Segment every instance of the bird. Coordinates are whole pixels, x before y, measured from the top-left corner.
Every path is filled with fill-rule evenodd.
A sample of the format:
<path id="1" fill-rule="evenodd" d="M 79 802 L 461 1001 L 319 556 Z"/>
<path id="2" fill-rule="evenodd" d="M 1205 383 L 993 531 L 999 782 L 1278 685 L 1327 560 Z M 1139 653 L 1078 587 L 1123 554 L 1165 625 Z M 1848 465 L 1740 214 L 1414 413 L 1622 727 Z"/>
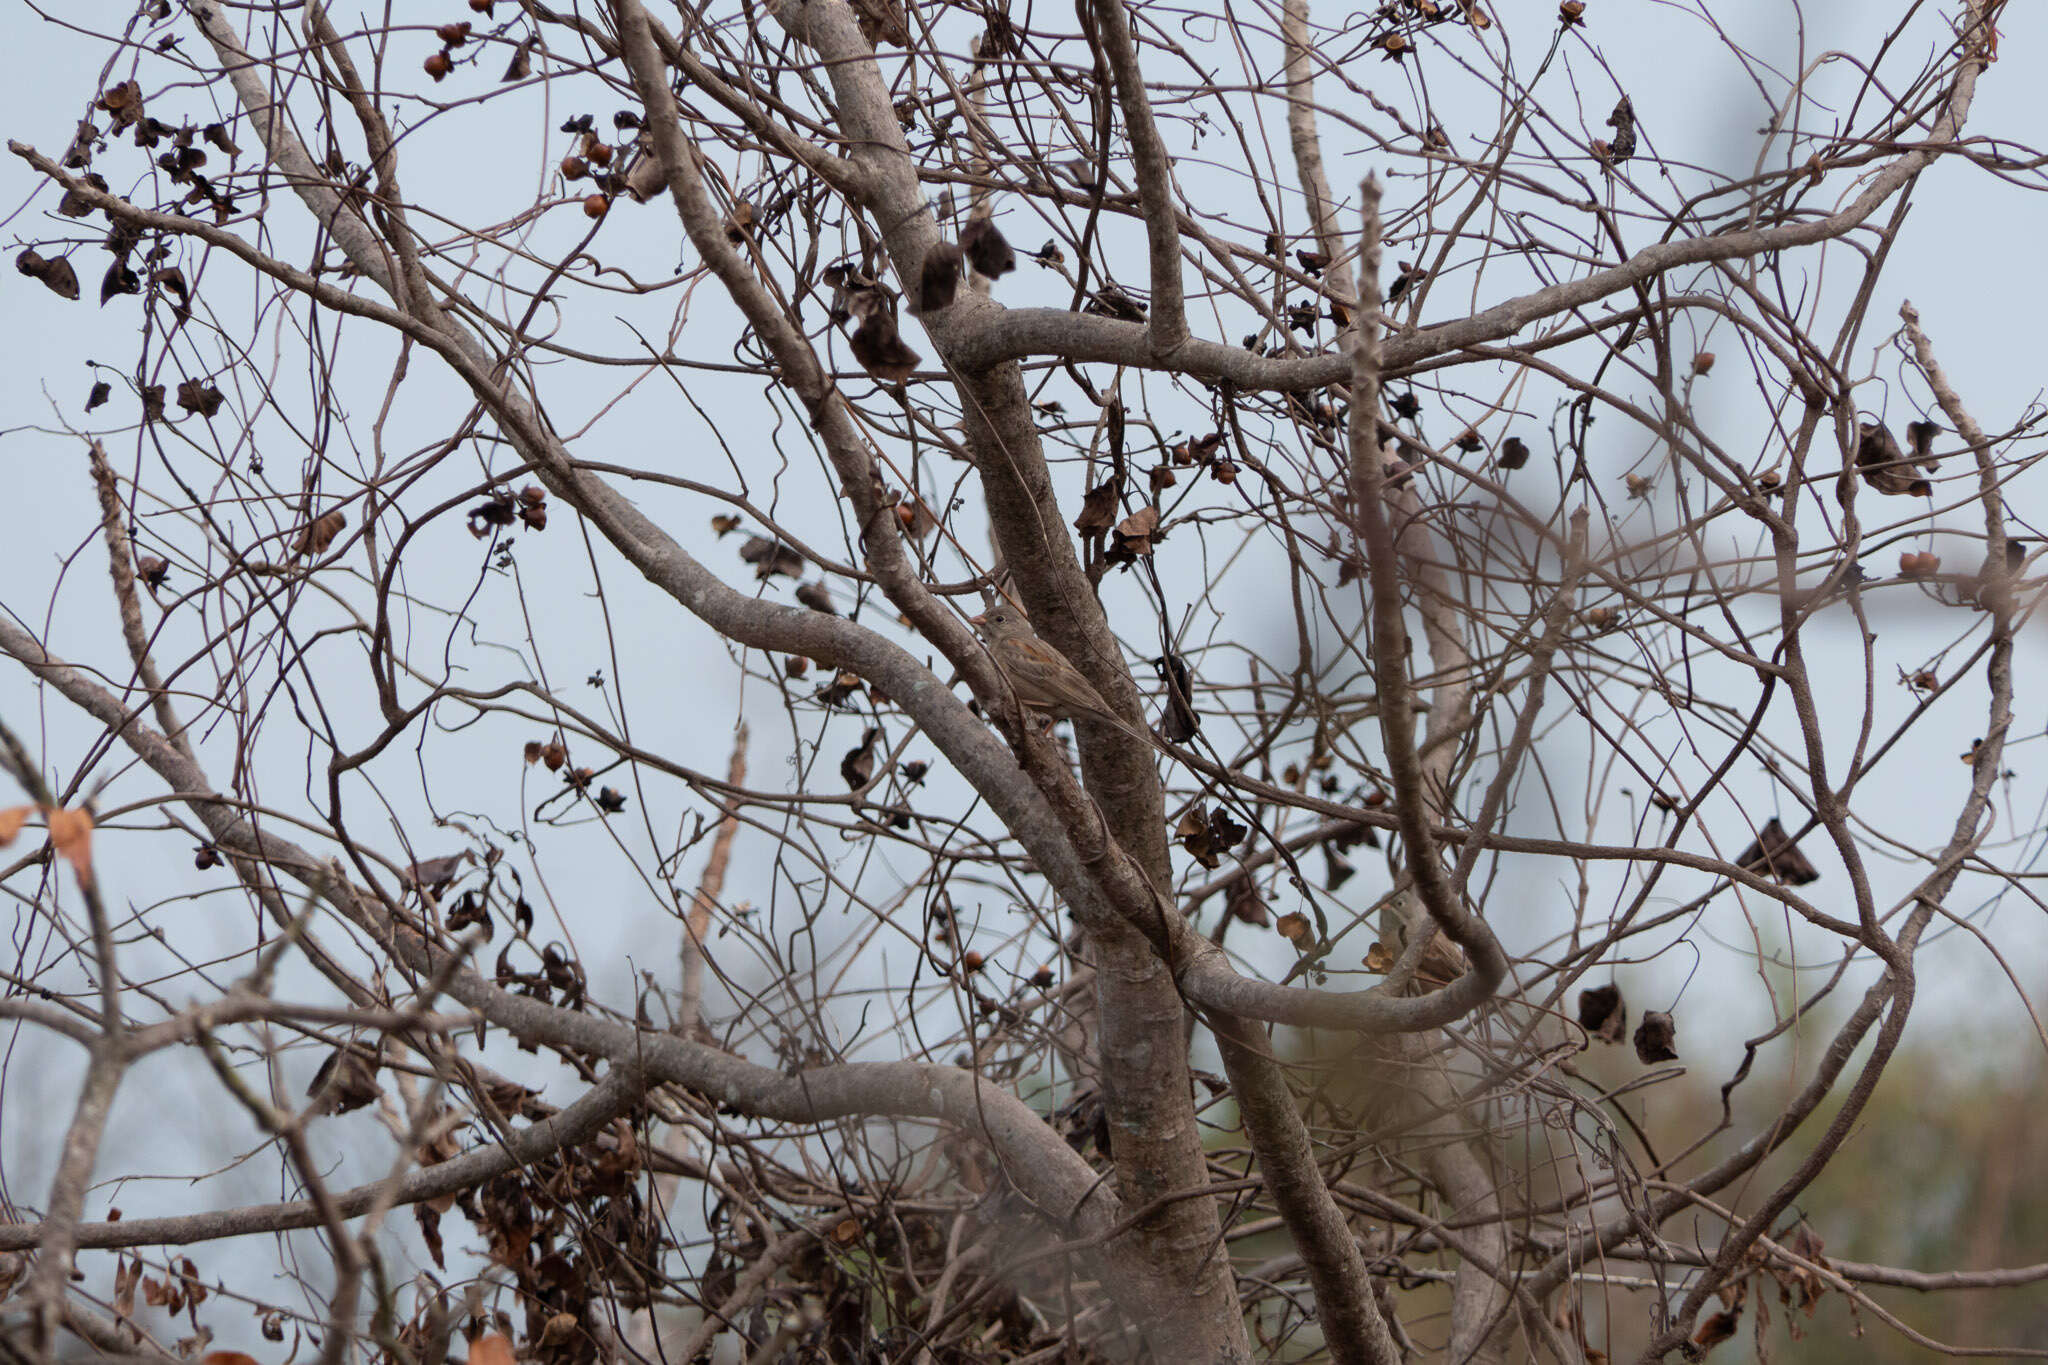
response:
<path id="1" fill-rule="evenodd" d="M 1149 746 L 1157 742 L 1149 733 L 1142 731 L 1112 710 L 1093 686 L 1060 651 L 1037 636 L 1019 609 L 1000 603 L 970 620 L 987 644 L 989 652 L 1022 706 L 1063 719 L 1087 718 L 1111 726 Z"/>

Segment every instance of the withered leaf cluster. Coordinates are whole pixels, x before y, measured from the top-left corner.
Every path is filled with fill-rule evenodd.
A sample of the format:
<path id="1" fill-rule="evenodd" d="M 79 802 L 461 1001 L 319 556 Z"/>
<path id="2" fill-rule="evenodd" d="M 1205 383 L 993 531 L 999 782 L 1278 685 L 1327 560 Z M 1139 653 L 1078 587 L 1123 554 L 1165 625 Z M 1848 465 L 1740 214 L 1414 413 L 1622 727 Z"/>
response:
<path id="1" fill-rule="evenodd" d="M 1226 808 L 1219 806 L 1212 810 L 1205 805 L 1198 804 L 1188 808 L 1176 825 L 1175 836 L 1183 848 L 1206 869 L 1215 870 L 1221 866 L 1221 857 L 1242 842 L 1249 832 L 1248 828 L 1234 819 Z"/>
<path id="2" fill-rule="evenodd" d="M 514 494 L 512 490 L 501 488 L 493 492 L 485 501 L 470 508 L 466 514 L 469 532 L 474 538 L 483 539 L 495 528 L 509 528 L 517 522 L 534 531 L 544 530 L 547 522 L 546 491 L 536 485 L 529 484 Z"/>

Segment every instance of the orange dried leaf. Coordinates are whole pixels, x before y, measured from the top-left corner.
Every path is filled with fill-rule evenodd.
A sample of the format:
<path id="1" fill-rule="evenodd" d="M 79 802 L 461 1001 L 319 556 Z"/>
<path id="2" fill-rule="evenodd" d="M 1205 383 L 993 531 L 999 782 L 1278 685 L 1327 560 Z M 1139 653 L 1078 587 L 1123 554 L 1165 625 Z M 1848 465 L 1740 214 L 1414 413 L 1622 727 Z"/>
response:
<path id="1" fill-rule="evenodd" d="M 18 835 L 28 816 L 34 809 L 31 805 L 0 809 L 0 847 L 6 847 Z"/>
<path id="2" fill-rule="evenodd" d="M 89 812 L 83 809 L 69 810 L 50 808 L 45 811 L 46 823 L 52 847 L 71 864 L 81 885 L 89 888 L 93 882 L 91 859 L 91 835 L 94 823 Z"/>
<path id="3" fill-rule="evenodd" d="M 479 1338 L 469 1347 L 469 1365 L 515 1365 L 515 1353 L 511 1342 L 504 1334 L 492 1333 Z"/>

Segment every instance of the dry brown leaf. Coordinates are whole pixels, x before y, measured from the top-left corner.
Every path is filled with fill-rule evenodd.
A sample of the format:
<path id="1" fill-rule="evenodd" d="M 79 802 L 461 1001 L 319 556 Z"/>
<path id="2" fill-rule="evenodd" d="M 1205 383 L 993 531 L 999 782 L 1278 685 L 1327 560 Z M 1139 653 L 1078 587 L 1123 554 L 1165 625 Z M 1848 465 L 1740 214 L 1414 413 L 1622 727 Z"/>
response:
<path id="1" fill-rule="evenodd" d="M 30 805 L 0 809 L 0 847 L 5 847 L 17 837 L 27 818 L 36 809 Z"/>
<path id="2" fill-rule="evenodd" d="M 348 525 L 345 509 L 337 508 L 314 521 L 301 532 L 294 543 L 293 559 L 324 553 L 336 537 Z"/>

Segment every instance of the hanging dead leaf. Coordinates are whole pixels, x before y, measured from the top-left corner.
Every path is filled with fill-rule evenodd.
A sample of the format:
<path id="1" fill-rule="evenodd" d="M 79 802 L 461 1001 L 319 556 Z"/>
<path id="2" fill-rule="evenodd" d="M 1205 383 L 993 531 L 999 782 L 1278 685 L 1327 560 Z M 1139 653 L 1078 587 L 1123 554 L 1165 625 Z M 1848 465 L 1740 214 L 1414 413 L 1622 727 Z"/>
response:
<path id="1" fill-rule="evenodd" d="M 721 538 L 732 531 L 739 528 L 742 523 L 742 519 L 738 515 L 722 514 L 711 517 L 711 526 L 717 536 Z"/>
<path id="2" fill-rule="evenodd" d="M 528 485 L 519 491 L 519 519 L 529 529 L 537 532 L 545 529 L 547 521 L 546 492 L 536 485 Z"/>
<path id="3" fill-rule="evenodd" d="M 1312 928 L 1308 917 L 1298 912 L 1289 912 L 1279 918 L 1275 925 L 1276 932 L 1298 946 L 1305 944 L 1311 936 Z"/>
<path id="4" fill-rule="evenodd" d="M 885 44 L 907 47 L 911 41 L 907 19 L 899 0 L 855 0 L 853 6 L 859 31 L 865 40 L 872 46 L 878 47 Z"/>
<path id="5" fill-rule="evenodd" d="M 1221 866 L 1221 853 L 1227 850 L 1227 845 L 1220 844 L 1209 813 L 1204 806 L 1198 804 L 1188 808 L 1176 824 L 1175 837 L 1182 847 L 1206 869 L 1215 870 Z"/>
<path id="6" fill-rule="evenodd" d="M 346 509 L 336 508 L 313 521 L 301 531 L 294 541 L 292 557 L 295 560 L 324 553 L 347 524 Z"/>
<path id="7" fill-rule="evenodd" d="M 22 274 L 39 280 L 53 292 L 68 300 L 76 300 L 81 296 L 76 273 L 66 257 L 44 258 L 33 248 L 26 248 L 16 258 L 17 269 Z"/>
<path id="8" fill-rule="evenodd" d="M 1392 969 L 1399 956 L 1386 941 L 1375 941 L 1362 959 L 1362 963 L 1369 972 L 1383 975 Z"/>
<path id="9" fill-rule="evenodd" d="M 109 266 L 103 277 L 98 300 L 102 307 L 113 298 L 123 295 L 140 294 L 142 290 L 141 278 L 123 259 L 116 258 Z"/>
<path id="10" fill-rule="evenodd" d="M 107 88 L 95 103 L 95 107 L 112 115 L 108 135 L 117 136 L 139 120 L 143 113 L 143 98 L 139 83 L 132 78 Z"/>
<path id="11" fill-rule="evenodd" d="M 1107 532 L 1116 522 L 1121 486 L 1120 482 L 1112 479 L 1098 484 L 1084 494 L 1083 505 L 1073 524 L 1076 532 L 1084 537 L 1097 537 Z"/>
<path id="12" fill-rule="evenodd" d="M 1171 743 L 1185 743 L 1201 729 L 1201 717 L 1192 704 L 1192 674 L 1186 662 L 1179 654 L 1171 654 L 1151 660 L 1155 671 L 1167 688 L 1168 704 L 1160 723 L 1161 734 Z"/>
<path id="13" fill-rule="evenodd" d="M 217 414 L 224 400 L 224 396 L 218 388 L 209 382 L 193 379 L 188 379 L 180 382 L 177 391 L 177 401 L 184 410 L 195 413 L 205 419 L 210 419 Z"/>
<path id="14" fill-rule="evenodd" d="M 1908 424 L 1906 430 L 1913 460 L 1922 468 L 1931 472 L 1939 469 L 1941 461 L 1932 454 L 1932 446 L 1942 430 L 1934 421 L 1918 420 Z"/>
<path id="15" fill-rule="evenodd" d="M 25 805 L 10 808 L 0 809 L 0 847 L 5 847 L 11 844 L 23 827 L 28 817 L 35 812 L 36 807 Z"/>
<path id="16" fill-rule="evenodd" d="M 1800 852 L 1794 839 L 1786 833 L 1778 819 L 1774 816 L 1762 827 L 1756 838 L 1737 861 L 1737 865 L 1748 871 L 1773 878 L 1785 884 L 1803 886 L 1819 879 L 1820 873 Z"/>
<path id="17" fill-rule="evenodd" d="M 1160 529 L 1160 513 L 1158 507 L 1146 505 L 1116 524 L 1111 543 L 1105 557 L 1113 563 L 1129 563 L 1140 557 L 1150 556 L 1163 535 Z"/>
<path id="18" fill-rule="evenodd" d="M 925 313 L 936 312 L 950 305 L 955 298 L 962 268 L 963 256 L 961 249 L 956 244 L 942 242 L 926 254 L 921 270 L 917 304 L 918 311 Z"/>
<path id="19" fill-rule="evenodd" d="M 735 203 L 731 211 L 724 220 L 723 229 L 728 242 L 735 247 L 745 244 L 748 233 L 756 226 L 756 210 L 750 201 L 742 200 Z"/>
<path id="20" fill-rule="evenodd" d="M 91 839 L 94 823 L 90 812 L 82 808 L 72 809 L 46 808 L 44 812 L 48 835 L 52 848 L 69 862 L 81 886 L 90 888 L 94 882 L 91 857 Z"/>
<path id="21" fill-rule="evenodd" d="M 73 218 L 84 218 L 93 211 L 93 205 L 87 197 L 76 189 L 69 189 L 60 199 L 57 210 L 60 215 Z M 104 194 L 109 192 L 108 182 L 99 173 L 87 171 L 78 178 L 85 185 Z"/>
<path id="22" fill-rule="evenodd" d="M 1633 1037 L 1634 1048 L 1640 1062 L 1646 1065 L 1679 1060 L 1675 1048 L 1675 1023 L 1669 1013 L 1651 1010 L 1645 1014 Z"/>
<path id="23" fill-rule="evenodd" d="M 823 614 L 837 616 L 837 612 L 830 591 L 823 582 L 805 582 L 798 587 L 794 595 L 799 603 Z"/>
<path id="24" fill-rule="evenodd" d="M 902 383 L 914 374 L 923 357 L 906 344 L 898 334 L 894 318 L 886 311 L 879 310 L 868 313 L 848 340 L 854 357 L 870 375 L 885 382 Z"/>
<path id="25" fill-rule="evenodd" d="M 1271 922 L 1266 906 L 1249 876 L 1239 878 L 1232 883 L 1226 897 L 1226 909 L 1233 919 L 1260 927 L 1267 927 Z"/>
<path id="26" fill-rule="evenodd" d="M 529 38 L 520 43 L 511 60 L 504 75 L 501 79 L 501 83 L 508 83 L 528 79 L 532 73 L 532 53 L 537 44 L 537 39 Z"/>
<path id="27" fill-rule="evenodd" d="M 1578 1024 L 1595 1038 L 1606 1043 L 1618 1043 L 1624 1035 L 1627 1015 L 1625 1000 L 1616 984 L 1584 989 L 1578 998 Z"/>
<path id="28" fill-rule="evenodd" d="M 766 537 L 756 536 L 743 543 L 739 553 L 742 560 L 755 566 L 757 580 L 764 580 L 777 574 L 800 579 L 804 569 L 804 560 L 797 550 Z"/>
<path id="29" fill-rule="evenodd" d="M 1859 471 L 1867 484 L 1881 494 L 1896 495 L 1931 496 L 1931 483 L 1913 473 L 1910 463 L 1887 427 L 1879 423 L 1860 423 L 1856 460 Z"/>
<path id="30" fill-rule="evenodd" d="M 861 744 L 843 756 L 840 766 L 840 773 L 850 790 L 858 790 L 871 782 L 874 776 L 877 748 L 882 732 L 880 726 L 869 726 L 864 731 Z"/>
<path id="31" fill-rule="evenodd" d="M 1337 891 L 1356 874 L 1357 868 L 1333 840 L 1324 844 L 1323 848 L 1326 864 L 1325 889 L 1330 892 Z"/>
<path id="32" fill-rule="evenodd" d="M 1692 363 L 1693 374 L 1703 376 L 1709 374 L 1712 370 L 1716 361 L 1715 353 L 1707 351 L 1702 351 L 1695 354 Z"/>
<path id="33" fill-rule="evenodd" d="M 1503 443 L 1496 457 L 1497 466 L 1504 469 L 1518 469 L 1526 465 L 1529 457 L 1529 449 L 1520 437 L 1509 437 Z"/>
<path id="34" fill-rule="evenodd" d="M 846 705 L 854 693 L 862 689 L 864 683 L 858 674 L 843 670 L 837 673 L 831 682 L 820 688 L 816 694 L 817 699 L 826 706 L 837 707 Z"/>
<path id="35" fill-rule="evenodd" d="M 998 279 L 1016 268 L 1015 252 L 990 217 L 978 217 L 971 220 L 960 233 L 959 247 L 969 265 L 979 274 L 991 280 Z"/>
<path id="36" fill-rule="evenodd" d="M 401 880 L 410 888 L 422 891 L 431 897 L 438 897 L 453 881 L 473 855 L 470 850 L 461 850 L 456 853 L 413 863 L 401 873 Z"/>
<path id="37" fill-rule="evenodd" d="M 377 1102 L 382 1093 L 376 1079 L 379 1064 L 366 1048 L 339 1047 L 323 1060 L 305 1094 L 311 1102 L 306 1112 L 316 1116 L 345 1114 Z"/>

